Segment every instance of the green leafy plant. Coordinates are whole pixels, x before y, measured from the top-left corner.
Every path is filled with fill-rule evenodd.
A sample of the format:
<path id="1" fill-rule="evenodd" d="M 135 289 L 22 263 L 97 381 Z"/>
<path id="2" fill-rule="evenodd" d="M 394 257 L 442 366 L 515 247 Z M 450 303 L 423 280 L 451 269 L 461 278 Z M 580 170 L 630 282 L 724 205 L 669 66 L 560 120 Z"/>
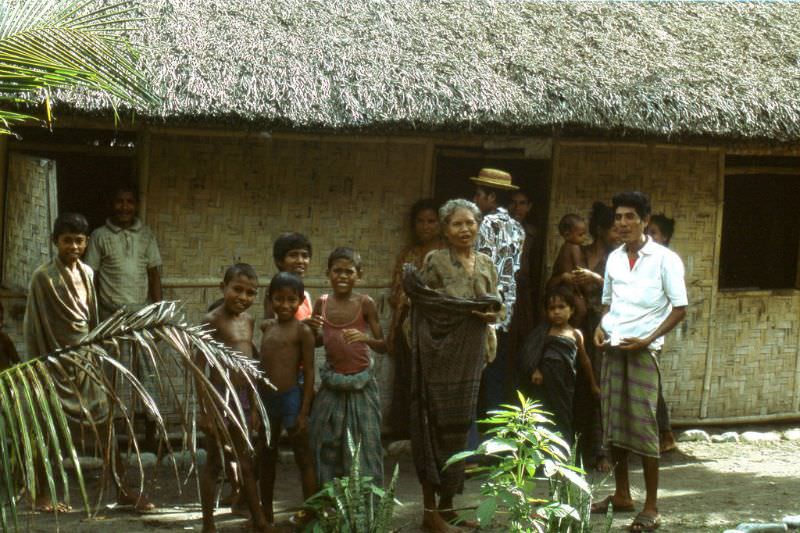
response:
<path id="1" fill-rule="evenodd" d="M 117 102 L 132 104 L 149 104 L 159 100 L 149 89 L 148 76 L 137 68 L 138 53 L 128 43 L 127 36 L 140 21 L 130 3 L 123 1 L 116 2 L 48 0 L 3 0 L 0 4 L 0 104 L 5 104 L 0 111 L 0 134 L 10 134 L 12 124 L 26 122 L 35 118 L 23 111 L 8 109 L 9 105 L 20 107 L 44 103 L 47 123 L 52 122 L 51 93 L 57 90 L 85 89 L 106 95 L 110 106 L 116 111 Z"/>
<path id="2" fill-rule="evenodd" d="M 591 489 L 585 478 L 585 472 L 570 459 L 570 448 L 560 436 L 546 426 L 554 425 L 538 404 L 519 393 L 520 406 L 504 405 L 502 409 L 490 412 L 490 417 L 480 422 L 492 426 L 487 432 L 490 436 L 476 450 L 461 452 L 448 460 L 447 465 L 475 456 L 487 458 L 491 465 L 472 469 L 481 481 L 482 500 L 476 511 L 476 518 L 482 526 L 489 525 L 498 513 L 507 515 L 507 530 L 518 532 L 542 532 L 576 533 L 589 531 L 588 510 L 591 500 Z M 536 497 L 537 489 L 545 497 Z"/>
<path id="3" fill-rule="evenodd" d="M 113 476 L 117 477 L 109 451 L 117 440 L 115 423 L 99 423 L 92 418 L 90 404 L 80 393 L 82 383 L 88 379 L 110 406 L 110 419 L 122 418 L 138 464 L 140 493 L 144 485 L 144 474 L 129 406 L 116 392 L 123 381 L 130 383 L 135 398 L 143 404 L 156 423 L 162 437 L 168 435 L 159 407 L 135 375 L 118 361 L 120 343 L 129 343 L 134 358 L 139 358 L 139 366 L 152 369 L 161 397 L 172 397 L 178 408 L 184 446 L 189 448 L 193 459 L 196 452 L 196 419 L 195 398 L 208 407 L 207 422 L 223 444 L 232 444 L 231 435 L 234 431 L 246 442 L 250 442 L 244 413 L 232 383 L 233 377 L 240 377 L 256 393 L 256 381 L 265 379 L 254 360 L 230 349 L 213 339 L 209 330 L 202 326 L 188 324 L 177 302 L 160 302 L 148 306 L 137 312 L 119 312 L 99 325 L 77 345 L 39 356 L 0 372 L 0 525 L 3 531 L 19 529 L 18 516 L 19 493 L 24 489 L 33 501 L 39 493 L 47 494 L 53 502 L 57 501 L 57 484 L 62 486 L 64 499 L 69 503 L 69 477 L 64 469 L 67 457 L 73 464 L 84 507 L 88 514 L 91 510 L 77 451 L 57 387 L 56 381 L 72 390 L 85 416 L 82 421 L 96 449 L 105 451 L 106 472 L 110 465 Z M 211 367 L 219 370 L 225 382 L 221 390 L 217 389 L 198 364 L 200 356 Z M 183 378 L 170 377 L 158 370 L 176 364 L 183 369 Z M 45 486 L 37 486 L 36 469 L 42 467 L 46 475 Z M 266 411 L 255 393 L 256 406 L 266 421 Z M 162 438 L 167 451 L 172 452 L 169 440 Z M 110 369 L 116 370 L 116 379 L 112 379 Z M 176 477 L 179 470 L 172 459 Z"/>
<path id="4" fill-rule="evenodd" d="M 352 460 L 349 476 L 335 479 L 325 484 L 321 490 L 305 502 L 304 508 L 311 513 L 314 518 L 303 530 L 308 533 L 388 533 L 395 506 L 400 503 L 394 498 L 400 465 L 396 465 L 389 485 L 386 490 L 374 484 L 372 477 L 362 475 L 360 463 L 361 443 L 354 444 L 352 437 L 348 431 L 347 438 Z"/>

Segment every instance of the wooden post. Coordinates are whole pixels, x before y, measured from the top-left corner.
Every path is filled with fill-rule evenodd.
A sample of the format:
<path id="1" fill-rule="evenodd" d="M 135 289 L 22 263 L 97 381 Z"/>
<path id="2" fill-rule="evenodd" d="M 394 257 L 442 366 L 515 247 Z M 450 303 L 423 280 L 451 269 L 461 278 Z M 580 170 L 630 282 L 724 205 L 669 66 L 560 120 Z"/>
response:
<path id="1" fill-rule="evenodd" d="M 715 240 L 713 250 L 712 275 L 712 283 L 709 298 L 709 315 L 707 319 L 707 351 L 704 371 L 700 410 L 700 419 L 708 418 L 708 406 L 710 398 L 716 331 L 715 325 L 716 321 L 715 317 L 717 297 L 719 290 L 720 253 L 721 245 L 724 204 L 725 164 L 725 152 L 720 150 L 718 156 L 717 195 Z"/>
<path id="2" fill-rule="evenodd" d="M 146 216 L 146 212 L 148 196 L 149 178 L 149 164 L 150 158 L 151 136 L 149 129 L 145 127 L 139 134 L 136 150 L 137 150 L 137 167 L 139 194 L 139 217 L 144 223 Z"/>
<path id="3" fill-rule="evenodd" d="M 5 224 L 7 174 L 8 170 L 8 135 L 0 135 L 0 265 L 4 264 L 2 254 L 4 249 L 5 231 L 4 222 Z"/>

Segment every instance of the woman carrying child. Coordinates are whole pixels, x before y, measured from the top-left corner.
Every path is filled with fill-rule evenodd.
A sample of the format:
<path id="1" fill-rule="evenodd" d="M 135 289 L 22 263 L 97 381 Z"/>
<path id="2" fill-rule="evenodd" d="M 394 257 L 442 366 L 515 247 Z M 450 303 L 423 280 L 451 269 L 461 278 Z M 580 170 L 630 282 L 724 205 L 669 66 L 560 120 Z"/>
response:
<path id="1" fill-rule="evenodd" d="M 405 291 L 411 301 L 410 324 L 411 370 L 410 427 L 413 459 L 422 487 L 424 501 L 423 530 L 447 533 L 461 531 L 450 523 L 468 526 L 476 525 L 459 519 L 453 508 L 454 495 L 462 491 L 464 479 L 464 463 L 460 462 L 444 468 L 445 462 L 467 445 L 467 434 L 475 416 L 481 373 L 487 362 L 493 359 L 496 348 L 494 329 L 489 326 L 499 318 L 502 306 L 497 287 L 498 274 L 490 257 L 474 250 L 480 219 L 480 211 L 476 205 L 466 200 L 449 200 L 440 209 L 438 213 L 448 248 L 430 252 L 425 259 L 421 273 L 408 264 L 404 278 Z"/>
<path id="2" fill-rule="evenodd" d="M 360 256 L 354 249 L 342 247 L 334 250 L 328 258 L 328 276 L 333 292 L 322 296 L 315 304 L 312 318 L 307 323 L 321 334 L 326 354 L 326 362 L 320 370 L 321 387 L 315 398 L 310 421 L 310 443 L 316 466 L 317 480 L 320 486 L 334 478 L 349 474 L 352 458 L 348 441 L 348 433 L 360 448 L 362 471 L 380 486 L 383 478 L 383 450 L 381 442 L 381 417 L 379 395 L 369 349 L 385 354 L 386 344 L 379 321 L 376 304 L 370 296 L 354 292 L 353 288 L 362 271 Z"/>

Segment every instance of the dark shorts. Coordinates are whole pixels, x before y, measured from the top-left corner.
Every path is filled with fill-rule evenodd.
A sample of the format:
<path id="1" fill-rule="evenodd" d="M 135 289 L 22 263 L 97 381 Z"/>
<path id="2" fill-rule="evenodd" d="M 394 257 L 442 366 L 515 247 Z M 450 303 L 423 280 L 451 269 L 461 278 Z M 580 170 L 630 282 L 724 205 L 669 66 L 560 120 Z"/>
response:
<path id="1" fill-rule="evenodd" d="M 302 391 L 301 386 L 297 385 L 283 392 L 268 391 L 262 395 L 262 401 L 269 417 L 271 422 L 280 424 L 281 427 L 288 430 L 296 426 L 298 417 L 302 406 Z"/>

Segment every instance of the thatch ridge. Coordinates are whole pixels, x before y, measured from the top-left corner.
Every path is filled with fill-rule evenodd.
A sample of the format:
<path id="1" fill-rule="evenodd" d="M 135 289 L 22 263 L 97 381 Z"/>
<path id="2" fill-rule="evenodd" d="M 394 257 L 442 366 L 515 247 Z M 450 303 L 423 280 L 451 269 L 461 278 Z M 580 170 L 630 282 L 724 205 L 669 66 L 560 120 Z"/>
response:
<path id="1" fill-rule="evenodd" d="M 149 120 L 205 120 L 306 129 L 347 130 L 423 130 L 526 131 L 574 128 L 660 136 L 703 136 L 800 140 L 800 4 L 785 2 L 554 2 L 463 0 L 310 0 L 229 0 L 213 2 L 198 0 L 137 0 L 149 23 L 133 41 L 144 49 L 141 65 L 149 70 L 156 90 L 165 98 L 157 109 L 136 109 L 137 114 Z M 105 109 L 101 99 L 68 95 L 67 104 L 77 111 L 91 113 Z"/>

